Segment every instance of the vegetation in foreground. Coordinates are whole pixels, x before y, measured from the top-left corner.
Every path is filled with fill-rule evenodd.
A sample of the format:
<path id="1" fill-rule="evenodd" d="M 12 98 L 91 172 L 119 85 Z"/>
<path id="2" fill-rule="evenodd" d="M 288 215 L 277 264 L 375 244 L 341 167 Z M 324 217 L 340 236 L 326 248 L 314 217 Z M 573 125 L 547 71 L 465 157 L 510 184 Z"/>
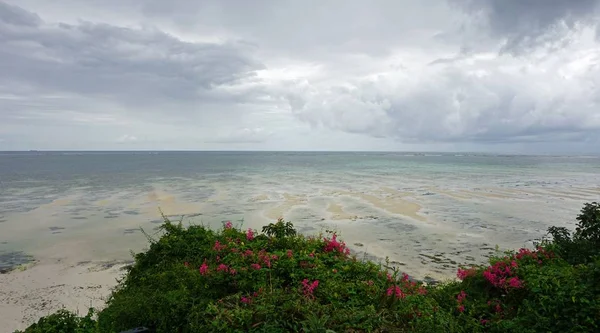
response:
<path id="1" fill-rule="evenodd" d="M 143 325 L 156 332 L 512 332 L 600 332 L 600 203 L 585 204 L 578 218 L 577 230 L 572 234 L 565 228 L 552 227 L 548 230 L 552 238 L 540 242 L 535 249 L 524 249 L 491 259 L 488 265 L 458 269 L 458 280 L 431 287 L 412 281 L 407 276 L 385 270 L 381 265 L 357 260 L 335 233 L 329 232 L 319 237 L 307 237 L 297 234 L 291 223 L 280 220 L 263 228 L 262 233 L 251 230 L 238 230 L 229 222 L 218 232 L 199 226 L 184 227 L 166 220 L 162 227 L 165 234 L 157 241 L 151 240 L 149 251 L 135 255 L 135 263 L 110 297 L 106 308 L 96 314 L 92 309 L 83 319 L 63 310 L 43 318 L 24 332 L 119 332 Z"/>

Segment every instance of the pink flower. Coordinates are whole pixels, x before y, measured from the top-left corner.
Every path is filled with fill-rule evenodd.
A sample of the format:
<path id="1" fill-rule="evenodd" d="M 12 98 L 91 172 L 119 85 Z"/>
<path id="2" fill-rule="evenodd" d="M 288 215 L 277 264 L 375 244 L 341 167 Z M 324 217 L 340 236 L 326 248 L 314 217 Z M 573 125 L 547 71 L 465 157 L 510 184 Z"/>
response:
<path id="1" fill-rule="evenodd" d="M 253 255 L 253 251 L 249 249 L 245 251 L 243 255 L 244 256 L 251 256 Z"/>
<path id="2" fill-rule="evenodd" d="M 459 268 L 457 271 L 457 278 L 461 280 L 463 280 L 468 277 L 471 276 L 472 276 L 476 273 L 475 269 L 471 268 L 472 269 L 463 269 Z"/>
<path id="3" fill-rule="evenodd" d="M 319 283 L 319 282 L 320 281 L 316 280 L 311 283 L 310 284 L 308 279 L 304 279 L 302 282 L 303 290 L 305 296 L 312 298 L 314 298 L 314 290 L 318 287 Z"/>
<path id="4" fill-rule="evenodd" d="M 260 270 L 261 268 L 260 264 L 254 263 L 250 265 L 251 267 L 252 268 L 256 270 Z"/>
<path id="5" fill-rule="evenodd" d="M 367 283 L 367 285 L 371 286 L 375 283 L 371 280 L 368 280 Z"/>
<path id="6" fill-rule="evenodd" d="M 402 281 L 406 282 L 409 281 L 409 277 L 408 274 L 404 273 L 402 273 Z"/>
<path id="7" fill-rule="evenodd" d="M 520 281 L 518 277 L 512 277 L 509 281 L 508 283 L 510 287 L 515 288 L 519 288 L 523 287 L 523 285 L 521 281 Z"/>
<path id="8" fill-rule="evenodd" d="M 394 286 L 390 286 L 387 290 L 387 296 L 391 296 L 394 292 Z"/>
<path id="9" fill-rule="evenodd" d="M 481 325 L 486 325 L 489 321 L 490 320 L 482 319 L 480 321 Z"/>
<path id="10" fill-rule="evenodd" d="M 199 271 L 201 275 L 207 275 L 209 270 L 208 266 L 205 261 L 201 266 L 200 265 Z"/>
<path id="11" fill-rule="evenodd" d="M 324 238 L 324 242 L 326 243 L 324 249 L 325 252 L 336 252 L 346 254 L 346 255 L 350 253 L 346 246 L 344 242 L 338 242 L 337 239 L 337 235 L 333 233 L 332 239 L 330 239 Z"/>
<path id="12" fill-rule="evenodd" d="M 386 273 L 387 279 L 390 283 L 392 280 L 393 279 L 391 274 L 390 273 Z"/>
<path id="13" fill-rule="evenodd" d="M 465 309 L 464 305 L 459 305 L 457 308 L 458 311 L 462 313 L 466 310 Z"/>
<path id="14" fill-rule="evenodd" d="M 225 229 L 230 229 L 232 228 L 232 224 L 231 221 L 226 221 L 225 225 Z"/>
<path id="15" fill-rule="evenodd" d="M 217 271 L 223 271 L 228 272 L 229 269 L 227 265 L 224 264 L 220 264 L 217 269 Z"/>
<path id="16" fill-rule="evenodd" d="M 292 258 L 293 254 L 292 250 L 287 250 L 287 254 L 288 258 Z"/>
<path id="17" fill-rule="evenodd" d="M 310 253 L 309 255 L 310 257 L 314 257 L 314 253 Z"/>
<path id="18" fill-rule="evenodd" d="M 217 240 L 214 245 L 213 249 L 218 252 L 226 248 L 226 245 L 222 244 Z"/>
<path id="19" fill-rule="evenodd" d="M 253 230 L 249 228 L 246 233 L 246 237 L 248 241 L 252 241 L 254 238 L 255 237 L 254 234 Z"/>
<path id="20" fill-rule="evenodd" d="M 426 295 L 427 293 L 427 289 L 423 287 L 419 287 L 418 292 L 421 295 Z"/>
<path id="21" fill-rule="evenodd" d="M 395 285 L 396 286 L 390 286 L 387 290 L 387 295 L 390 296 L 394 295 L 397 298 L 404 298 L 405 296 L 404 292 L 403 292 L 399 286 Z"/>
<path id="22" fill-rule="evenodd" d="M 243 296 L 242 295 L 241 299 L 240 299 L 242 303 L 246 304 L 250 304 L 251 302 L 251 298 L 250 298 Z"/>
<path id="23" fill-rule="evenodd" d="M 461 302 L 464 301 L 467 295 L 464 291 L 461 291 L 457 296 L 457 300 L 459 303 L 463 303 Z"/>
<path id="24" fill-rule="evenodd" d="M 230 268 L 229 271 L 231 275 L 236 275 L 237 273 L 237 272 L 234 268 Z"/>

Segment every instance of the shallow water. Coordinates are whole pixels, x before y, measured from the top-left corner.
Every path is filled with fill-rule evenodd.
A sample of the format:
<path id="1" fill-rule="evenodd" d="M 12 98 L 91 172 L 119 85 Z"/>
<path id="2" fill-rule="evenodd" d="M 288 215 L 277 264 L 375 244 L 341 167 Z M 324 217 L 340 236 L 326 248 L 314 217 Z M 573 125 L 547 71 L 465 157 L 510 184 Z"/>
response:
<path id="1" fill-rule="evenodd" d="M 258 228 L 281 216 L 292 221 L 300 231 L 311 234 L 334 228 L 359 256 L 382 259 L 386 257 L 402 270 L 417 277 L 443 278 L 453 276 L 459 264 L 482 263 L 497 245 L 502 249 L 531 246 L 533 240 L 540 238 L 551 224 L 572 227 L 583 203 L 600 199 L 600 157 L 525 156 L 377 153 L 190 152 L 54 153 L 0 153 L 0 253 L 22 251 L 40 259 L 61 259 L 71 262 L 130 259 L 130 250 L 141 251 L 147 243 L 140 227 L 151 235 L 161 220 L 159 210 L 175 219 L 183 215 L 186 222 L 219 227 L 224 220 L 236 221 L 242 228 Z"/>

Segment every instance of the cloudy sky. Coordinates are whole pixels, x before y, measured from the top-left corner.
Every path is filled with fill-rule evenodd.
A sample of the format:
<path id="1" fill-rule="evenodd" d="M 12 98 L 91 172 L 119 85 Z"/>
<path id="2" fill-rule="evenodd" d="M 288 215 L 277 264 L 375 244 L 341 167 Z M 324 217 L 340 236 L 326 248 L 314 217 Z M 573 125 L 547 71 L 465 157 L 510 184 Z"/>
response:
<path id="1" fill-rule="evenodd" d="M 0 0 L 0 150 L 57 149 L 106 149 L 361 150 L 394 150 L 600 153 L 600 0 L 392 0 L 388 1 L 328 0 L 58 0 Z"/>

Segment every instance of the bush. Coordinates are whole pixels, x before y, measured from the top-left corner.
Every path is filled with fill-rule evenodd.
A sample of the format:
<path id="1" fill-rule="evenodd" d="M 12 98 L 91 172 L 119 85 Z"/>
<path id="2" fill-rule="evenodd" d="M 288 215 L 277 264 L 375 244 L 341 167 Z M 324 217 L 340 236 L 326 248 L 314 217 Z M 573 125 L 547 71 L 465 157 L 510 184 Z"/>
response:
<path id="1" fill-rule="evenodd" d="M 594 202 L 592 203 L 586 203 L 579 214 L 576 219 L 578 221 L 575 232 L 572 236 L 570 231 L 563 227 L 551 227 L 547 230 L 552 237 L 552 241 L 547 245 L 554 249 L 559 255 L 572 264 L 583 264 L 595 261 L 600 252 L 600 203 Z"/>
<path id="2" fill-rule="evenodd" d="M 412 280 L 407 275 L 383 269 L 381 265 L 360 261 L 350 255 L 348 248 L 332 231 L 314 238 L 297 234 L 291 223 L 280 220 L 263 228 L 263 234 L 250 229 L 244 231 L 234 228 L 228 221 L 219 232 L 199 226 L 184 227 L 166 220 L 162 227 L 164 234 L 158 241 L 151 240 L 149 251 L 135 255 L 135 262 L 108 300 L 106 308 L 93 319 L 91 313 L 82 319 L 63 311 L 44 318 L 25 332 L 118 332 L 143 325 L 156 332 L 486 332 L 600 332 L 600 260 L 598 247 L 591 246 L 597 241 L 598 204 L 594 203 L 585 206 L 578 218 L 579 223 L 573 237 L 567 229 L 550 228 L 552 239 L 544 241 L 534 249 L 523 249 L 490 259 L 489 265 L 460 268 L 457 274 L 459 281 L 449 281 L 431 288 Z"/>

